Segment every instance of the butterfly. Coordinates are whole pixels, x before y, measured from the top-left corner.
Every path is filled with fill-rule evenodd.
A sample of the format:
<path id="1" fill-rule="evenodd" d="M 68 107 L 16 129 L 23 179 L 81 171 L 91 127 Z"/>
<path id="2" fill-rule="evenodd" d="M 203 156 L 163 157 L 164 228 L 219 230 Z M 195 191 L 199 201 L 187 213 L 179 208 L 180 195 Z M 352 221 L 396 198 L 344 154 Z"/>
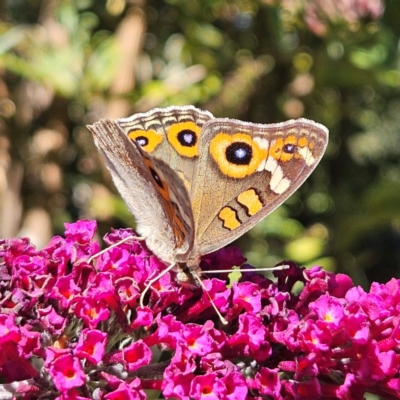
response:
<path id="1" fill-rule="evenodd" d="M 237 239 L 280 205 L 304 182 L 321 160 L 328 142 L 328 129 L 321 124 L 305 119 L 300 119 L 274 124 L 260 124 L 225 118 L 216 118 L 209 112 L 190 106 L 172 106 L 113 120 L 103 119 L 87 127 L 93 134 L 96 146 L 103 156 L 116 187 L 137 221 L 137 232 L 144 238 L 149 249 L 171 267 L 186 268 L 195 276 L 200 274 L 199 268 L 200 256 L 214 251 Z"/>

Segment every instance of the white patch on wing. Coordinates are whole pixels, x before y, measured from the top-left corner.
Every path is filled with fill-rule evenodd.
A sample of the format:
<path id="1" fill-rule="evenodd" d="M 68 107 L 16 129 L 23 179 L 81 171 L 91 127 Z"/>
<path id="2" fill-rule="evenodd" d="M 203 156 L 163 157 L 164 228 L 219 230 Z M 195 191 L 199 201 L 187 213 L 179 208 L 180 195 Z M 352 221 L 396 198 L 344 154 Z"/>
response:
<path id="1" fill-rule="evenodd" d="M 269 141 L 267 139 L 259 137 L 254 137 L 253 140 L 261 149 L 266 150 L 269 148 Z"/>
<path id="2" fill-rule="evenodd" d="M 278 166 L 277 161 L 272 157 L 268 157 L 265 164 L 265 170 L 269 171 L 269 172 L 273 173 Z"/>
<path id="3" fill-rule="evenodd" d="M 268 157 L 267 161 L 265 165 L 265 170 L 271 172 L 270 189 L 277 194 L 281 194 L 285 192 L 289 187 L 291 183 L 290 179 L 285 178 L 283 171 L 276 160 L 272 157 Z"/>
<path id="4" fill-rule="evenodd" d="M 270 183 L 270 187 L 275 193 L 279 194 L 283 194 L 290 186 L 291 182 L 289 179 L 285 178 L 284 178 L 281 180 L 275 185 L 273 185 L 274 175 L 273 175 Z"/>
<path id="5" fill-rule="evenodd" d="M 307 166 L 310 166 L 314 164 L 316 160 L 315 159 L 312 154 L 312 153 L 307 146 L 305 147 L 300 147 L 298 148 L 298 152 L 302 157 L 306 163 Z"/>
<path id="6" fill-rule="evenodd" d="M 265 169 L 267 160 L 265 159 L 263 159 L 260 163 L 258 167 L 257 166 L 257 171 L 260 172 L 264 170 Z"/>

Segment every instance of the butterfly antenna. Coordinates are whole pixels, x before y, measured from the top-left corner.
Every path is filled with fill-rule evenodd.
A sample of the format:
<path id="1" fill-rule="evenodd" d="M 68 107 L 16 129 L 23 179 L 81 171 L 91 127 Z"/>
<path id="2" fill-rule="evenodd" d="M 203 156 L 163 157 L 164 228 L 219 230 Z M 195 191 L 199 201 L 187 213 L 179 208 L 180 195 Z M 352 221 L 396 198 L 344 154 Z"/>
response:
<path id="1" fill-rule="evenodd" d="M 245 269 L 237 269 L 217 270 L 209 270 L 203 272 L 207 274 L 212 273 L 221 273 L 240 272 L 252 272 L 271 271 L 275 271 L 284 270 L 290 268 L 290 266 L 288 265 L 280 265 L 278 266 L 261 268 Z"/>
<path id="2" fill-rule="evenodd" d="M 227 325 L 228 323 L 228 322 L 222 315 L 216 306 L 209 292 L 205 286 L 203 282 L 200 278 L 200 277 L 194 274 L 193 275 L 193 276 L 199 283 L 205 293 L 207 293 L 208 299 L 209 297 L 210 302 L 217 314 L 219 318 L 224 325 Z"/>
<path id="3" fill-rule="evenodd" d="M 88 259 L 88 263 L 90 264 L 93 260 L 111 249 L 118 246 L 123 243 L 131 239 L 140 240 L 144 240 L 144 238 L 130 235 L 130 236 L 127 237 L 113 244 L 101 251 L 93 255 Z"/>

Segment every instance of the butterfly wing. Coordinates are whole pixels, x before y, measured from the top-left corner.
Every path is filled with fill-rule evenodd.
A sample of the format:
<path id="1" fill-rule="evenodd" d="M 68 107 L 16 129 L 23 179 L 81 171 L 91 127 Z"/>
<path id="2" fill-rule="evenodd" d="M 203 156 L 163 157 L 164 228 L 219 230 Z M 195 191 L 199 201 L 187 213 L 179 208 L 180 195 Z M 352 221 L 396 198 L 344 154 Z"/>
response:
<path id="1" fill-rule="evenodd" d="M 129 139 L 116 121 L 103 119 L 88 127 L 94 137 L 95 144 L 105 160 L 115 185 L 130 210 L 136 218 L 138 233 L 145 239 L 148 246 L 158 257 L 170 264 L 182 260 L 186 260 L 193 247 L 194 237 L 194 225 L 188 193 L 181 180 L 177 175 L 166 163 L 143 151 L 137 143 Z"/>
<path id="2" fill-rule="evenodd" d="M 324 126 L 305 119 L 293 120 L 282 123 L 265 125 L 248 123 L 229 119 L 212 119 L 204 125 L 200 145 L 202 149 L 197 166 L 197 173 L 191 195 L 196 234 L 197 245 L 201 254 L 206 254 L 226 245 L 242 235 L 286 200 L 300 186 L 316 167 L 324 153 L 328 140 L 328 131 Z"/>
<path id="3" fill-rule="evenodd" d="M 184 181 L 187 188 L 190 192 L 190 185 L 194 178 L 193 174 L 197 163 L 199 152 L 199 143 L 202 127 L 207 121 L 214 118 L 212 114 L 207 111 L 200 110 L 192 106 L 174 106 L 166 108 L 157 108 L 145 113 L 141 113 L 135 114 L 127 118 L 122 118 L 115 121 L 130 139 L 135 141 L 141 146 L 143 150 L 167 163 Z"/>

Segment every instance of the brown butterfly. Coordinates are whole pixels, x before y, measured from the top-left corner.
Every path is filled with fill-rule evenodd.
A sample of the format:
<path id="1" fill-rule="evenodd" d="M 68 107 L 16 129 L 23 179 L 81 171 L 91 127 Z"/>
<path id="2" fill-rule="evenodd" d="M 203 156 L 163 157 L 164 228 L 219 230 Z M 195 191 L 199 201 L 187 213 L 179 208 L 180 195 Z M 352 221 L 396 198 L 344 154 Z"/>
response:
<path id="1" fill-rule="evenodd" d="M 124 118 L 113 120 L 103 119 L 88 127 L 93 134 L 96 145 L 103 156 L 116 186 L 127 205 L 136 218 L 138 231 L 154 254 L 172 267 L 186 265 L 194 275 L 199 275 L 199 256 L 219 249 L 242 235 L 284 202 L 304 182 L 321 160 L 328 142 L 328 129 L 321 124 L 305 119 L 299 119 L 273 124 L 259 124 L 224 118 L 214 118 L 211 113 L 190 106 L 162 108 Z"/>

